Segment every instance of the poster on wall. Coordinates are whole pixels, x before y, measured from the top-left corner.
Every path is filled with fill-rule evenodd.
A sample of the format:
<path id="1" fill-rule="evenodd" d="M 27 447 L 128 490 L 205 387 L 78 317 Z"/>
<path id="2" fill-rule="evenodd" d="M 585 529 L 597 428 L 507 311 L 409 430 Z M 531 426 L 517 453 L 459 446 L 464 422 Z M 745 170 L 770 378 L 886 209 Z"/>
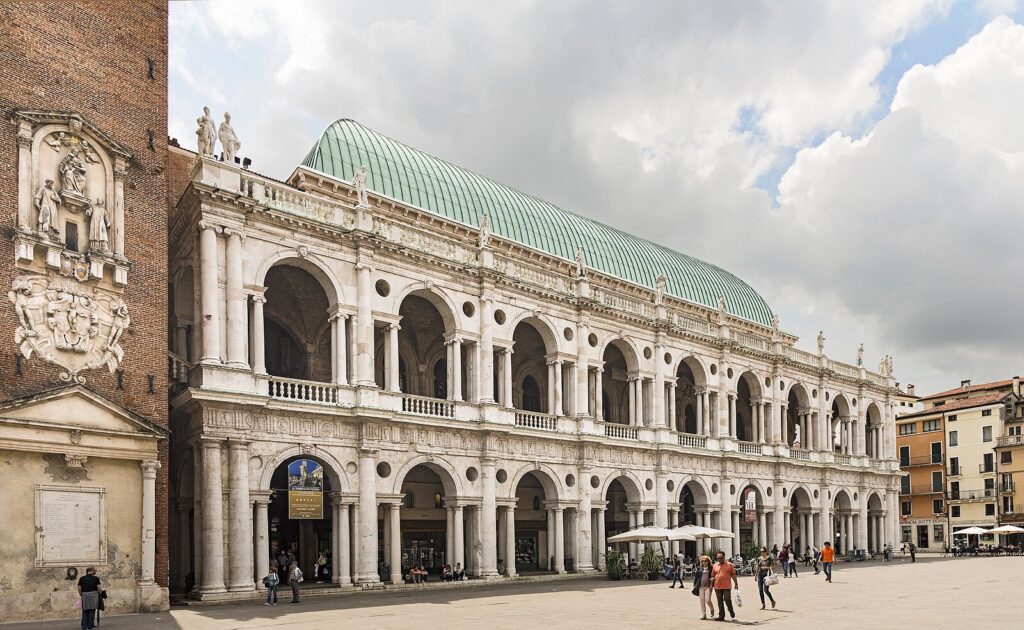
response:
<path id="1" fill-rule="evenodd" d="M 323 518 L 323 467 L 314 460 L 304 459 L 298 459 L 288 464 L 288 496 L 289 518 L 307 520 Z"/>
<path id="2" fill-rule="evenodd" d="M 756 494 L 753 489 L 748 489 L 744 497 L 744 521 L 747 523 L 752 523 L 756 521 L 757 517 L 757 511 Z"/>

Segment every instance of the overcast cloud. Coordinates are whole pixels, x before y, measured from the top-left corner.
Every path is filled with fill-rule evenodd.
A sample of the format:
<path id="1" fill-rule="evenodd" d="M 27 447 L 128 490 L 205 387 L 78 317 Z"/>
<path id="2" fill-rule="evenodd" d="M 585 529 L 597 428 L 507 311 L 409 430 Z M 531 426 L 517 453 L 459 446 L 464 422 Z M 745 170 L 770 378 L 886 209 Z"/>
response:
<path id="1" fill-rule="evenodd" d="M 851 362 L 862 340 L 872 367 L 884 353 L 894 354 L 897 378 L 927 391 L 1024 372 L 1023 327 L 1024 147 L 1024 27 L 1016 1 L 997 0 L 969 4 L 923 0 L 864 2 L 578 2 L 385 2 L 173 3 L 171 10 L 171 134 L 192 147 L 195 117 L 206 103 L 218 119 L 227 108 L 255 170 L 286 178 L 331 120 L 350 117 L 393 137 L 570 209 L 723 266 L 754 285 L 807 350 L 824 328 L 828 355 Z"/>

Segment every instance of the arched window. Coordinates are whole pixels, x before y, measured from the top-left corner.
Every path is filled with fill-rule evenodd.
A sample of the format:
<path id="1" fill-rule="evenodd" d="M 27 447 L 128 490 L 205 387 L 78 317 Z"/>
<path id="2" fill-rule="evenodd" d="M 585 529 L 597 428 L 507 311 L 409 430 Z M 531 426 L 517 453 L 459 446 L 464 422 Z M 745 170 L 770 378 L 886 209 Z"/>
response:
<path id="1" fill-rule="evenodd" d="M 536 380 L 531 376 L 526 376 L 523 381 L 522 388 L 522 408 L 526 411 L 541 412 L 540 388 Z"/>
<path id="2" fill-rule="evenodd" d="M 447 399 L 447 367 L 446 360 L 440 360 L 434 364 L 433 374 L 434 384 L 434 397 L 440 399 Z"/>

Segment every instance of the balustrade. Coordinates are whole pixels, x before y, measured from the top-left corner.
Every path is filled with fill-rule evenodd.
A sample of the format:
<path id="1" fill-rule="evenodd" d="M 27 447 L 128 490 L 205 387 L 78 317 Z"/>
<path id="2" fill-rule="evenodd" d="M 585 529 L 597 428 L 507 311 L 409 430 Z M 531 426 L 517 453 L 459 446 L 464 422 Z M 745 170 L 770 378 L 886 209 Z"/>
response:
<path id="1" fill-rule="evenodd" d="M 268 395 L 275 399 L 327 405 L 336 405 L 338 400 L 337 386 L 327 383 L 291 379 L 274 376 L 270 376 L 267 382 L 268 386 Z"/>
<path id="2" fill-rule="evenodd" d="M 450 418 L 455 418 L 455 403 L 451 401 L 407 394 L 402 394 L 402 412 L 411 414 L 435 417 Z"/>
<path id="3" fill-rule="evenodd" d="M 635 426 L 612 424 L 605 423 L 604 425 L 604 435 L 609 437 L 632 440 L 637 440 L 639 436 L 639 429 Z"/>
<path id="4" fill-rule="evenodd" d="M 681 433 L 677 435 L 678 445 L 693 448 L 706 448 L 707 444 L 707 437 L 699 435 Z"/>
<path id="5" fill-rule="evenodd" d="M 519 411 L 515 411 L 515 425 L 525 427 L 553 431 L 557 430 L 557 418 L 551 415 L 533 412 Z"/>

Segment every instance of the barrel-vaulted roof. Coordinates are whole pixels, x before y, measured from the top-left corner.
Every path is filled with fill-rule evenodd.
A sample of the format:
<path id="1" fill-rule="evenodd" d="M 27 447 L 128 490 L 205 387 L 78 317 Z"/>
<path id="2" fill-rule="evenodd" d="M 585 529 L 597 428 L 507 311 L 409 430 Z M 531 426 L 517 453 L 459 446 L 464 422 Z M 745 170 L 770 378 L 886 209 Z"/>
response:
<path id="1" fill-rule="evenodd" d="M 577 248 L 584 248 L 587 267 L 654 290 L 658 274 L 663 273 L 667 276 L 666 293 L 716 310 L 720 294 L 725 297 L 729 314 L 768 326 L 773 314 L 764 299 L 742 280 L 718 267 L 563 209 L 389 138 L 350 119 L 339 119 L 329 126 L 303 160 L 303 166 L 349 182 L 361 165 L 368 169 L 368 189 L 407 204 L 479 229 L 484 212 L 490 216 L 492 233 L 499 236 L 570 261 L 574 261 Z"/>

